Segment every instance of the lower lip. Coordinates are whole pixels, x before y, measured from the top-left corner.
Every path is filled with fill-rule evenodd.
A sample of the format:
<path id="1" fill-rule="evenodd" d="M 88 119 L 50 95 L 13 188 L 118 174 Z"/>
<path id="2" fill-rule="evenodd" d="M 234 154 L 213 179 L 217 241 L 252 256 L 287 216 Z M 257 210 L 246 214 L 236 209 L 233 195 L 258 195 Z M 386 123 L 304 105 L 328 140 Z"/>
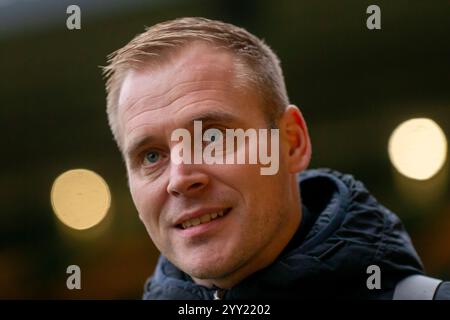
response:
<path id="1" fill-rule="evenodd" d="M 202 235 L 218 227 L 228 216 L 232 211 L 233 210 L 229 210 L 224 216 L 214 219 L 209 222 L 200 224 L 196 226 L 185 229 L 176 228 L 180 235 L 184 237 L 188 237 L 190 238 Z"/>

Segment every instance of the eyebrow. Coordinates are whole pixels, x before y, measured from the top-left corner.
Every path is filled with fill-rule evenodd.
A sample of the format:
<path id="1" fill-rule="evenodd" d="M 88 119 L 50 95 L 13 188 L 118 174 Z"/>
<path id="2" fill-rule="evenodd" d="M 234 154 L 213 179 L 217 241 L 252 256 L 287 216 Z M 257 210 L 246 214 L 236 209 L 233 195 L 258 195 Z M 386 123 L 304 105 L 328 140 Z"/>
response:
<path id="1" fill-rule="evenodd" d="M 136 151 L 140 149 L 144 146 L 149 144 L 155 140 L 156 139 L 152 136 L 143 136 L 145 137 L 138 138 L 133 141 L 128 148 L 126 148 L 125 154 L 129 156 L 130 157 L 136 153 Z"/>
<path id="2" fill-rule="evenodd" d="M 190 118 L 184 125 L 192 124 L 196 121 L 202 121 L 202 123 L 209 123 L 214 122 L 229 123 L 236 120 L 237 118 L 236 116 L 230 113 L 226 112 L 217 111 L 211 110 L 213 111 L 208 111 L 203 113 L 199 115 L 196 115 Z M 130 144 L 130 145 L 126 150 L 125 154 L 129 156 L 133 155 L 138 150 L 144 146 L 150 144 L 154 141 L 156 141 L 155 137 L 150 135 L 146 135 L 139 138 L 134 139 Z"/>

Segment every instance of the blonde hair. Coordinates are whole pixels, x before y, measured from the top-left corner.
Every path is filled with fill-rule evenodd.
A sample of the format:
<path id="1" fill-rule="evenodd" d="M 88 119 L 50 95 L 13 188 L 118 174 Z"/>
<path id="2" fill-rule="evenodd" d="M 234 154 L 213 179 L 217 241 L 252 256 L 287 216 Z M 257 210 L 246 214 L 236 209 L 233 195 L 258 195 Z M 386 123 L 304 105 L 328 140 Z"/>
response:
<path id="1" fill-rule="evenodd" d="M 108 56 L 108 65 L 103 70 L 106 80 L 107 104 L 107 112 L 109 125 L 116 141 L 121 149 L 119 137 L 117 114 L 119 96 L 122 83 L 128 71 L 154 63 L 166 62 L 170 55 L 191 43 L 197 41 L 201 41 L 212 44 L 229 51 L 251 72 L 245 72 L 244 79 L 254 86 L 260 92 L 264 102 L 264 111 L 269 122 L 273 126 L 281 113 L 289 103 L 279 59 L 267 44 L 244 29 L 231 24 L 199 17 L 186 17 L 160 23 L 148 28 L 142 33 L 138 35 L 123 47 Z"/>

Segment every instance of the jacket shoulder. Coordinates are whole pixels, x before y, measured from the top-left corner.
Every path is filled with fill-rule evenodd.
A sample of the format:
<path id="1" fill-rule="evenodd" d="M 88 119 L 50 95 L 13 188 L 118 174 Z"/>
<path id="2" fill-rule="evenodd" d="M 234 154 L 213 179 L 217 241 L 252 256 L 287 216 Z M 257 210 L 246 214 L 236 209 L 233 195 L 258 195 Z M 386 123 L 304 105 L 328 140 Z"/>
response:
<path id="1" fill-rule="evenodd" d="M 450 281 L 443 281 L 439 286 L 436 291 L 434 298 L 434 300 L 450 300 Z"/>

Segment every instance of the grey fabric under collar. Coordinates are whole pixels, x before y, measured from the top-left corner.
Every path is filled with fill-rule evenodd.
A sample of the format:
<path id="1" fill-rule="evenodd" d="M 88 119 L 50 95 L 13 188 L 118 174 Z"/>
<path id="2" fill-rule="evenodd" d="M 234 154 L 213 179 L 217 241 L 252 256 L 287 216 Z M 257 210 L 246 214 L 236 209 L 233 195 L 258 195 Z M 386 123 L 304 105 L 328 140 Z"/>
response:
<path id="1" fill-rule="evenodd" d="M 413 275 L 404 279 L 398 283 L 395 289 L 393 300 L 433 300 L 436 290 L 442 281 L 442 280 L 437 279 L 421 275 Z"/>

